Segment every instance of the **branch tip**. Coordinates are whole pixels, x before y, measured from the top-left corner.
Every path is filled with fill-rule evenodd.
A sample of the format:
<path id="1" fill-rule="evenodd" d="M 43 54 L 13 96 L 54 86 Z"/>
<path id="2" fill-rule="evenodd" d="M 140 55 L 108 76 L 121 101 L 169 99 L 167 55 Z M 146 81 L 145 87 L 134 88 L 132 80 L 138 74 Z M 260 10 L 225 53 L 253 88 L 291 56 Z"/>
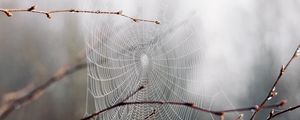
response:
<path id="1" fill-rule="evenodd" d="M 160 21 L 155 21 L 156 24 L 160 24 Z"/>
<path id="2" fill-rule="evenodd" d="M 288 101 L 285 99 L 286 100 L 281 100 L 279 104 L 279 106 L 281 106 L 285 105 Z"/>

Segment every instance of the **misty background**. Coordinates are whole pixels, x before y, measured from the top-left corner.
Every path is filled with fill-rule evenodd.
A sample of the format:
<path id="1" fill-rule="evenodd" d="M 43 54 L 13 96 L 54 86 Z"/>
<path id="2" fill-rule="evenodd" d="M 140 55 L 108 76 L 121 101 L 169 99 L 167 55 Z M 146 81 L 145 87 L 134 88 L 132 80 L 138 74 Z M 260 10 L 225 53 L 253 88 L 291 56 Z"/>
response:
<path id="1" fill-rule="evenodd" d="M 107 1 L 103 0 L 95 1 L 76 1 L 72 0 L 54 1 L 30 1 L 32 2 L 3 0 L 0 3 L 0 8 L 27 8 L 35 3 L 39 10 L 70 8 L 86 9 L 121 10 L 128 15 L 146 19 L 156 19 L 161 21 L 162 26 L 173 26 L 168 23 L 177 23 L 188 19 L 189 23 L 193 25 L 194 39 L 201 43 L 201 57 L 200 62 L 202 66 L 197 68 L 197 78 L 202 84 L 192 84 L 188 89 L 203 95 L 214 95 L 214 99 L 208 101 L 216 109 L 225 104 L 225 108 L 250 106 L 260 103 L 264 98 L 278 74 L 281 65 L 287 62 L 300 42 L 299 38 L 300 24 L 300 0 L 267 0 L 263 1 L 257 0 L 189 0 L 185 1 L 173 0 L 154 0 Z M 53 19 L 49 20 L 43 15 L 23 13 L 15 13 L 10 19 L 1 12 L 0 21 L 0 97 L 8 92 L 18 90 L 31 83 L 37 86 L 46 81 L 61 65 L 75 61 L 77 54 L 85 48 L 85 42 L 89 35 L 91 30 L 102 26 L 96 24 L 98 19 L 108 19 L 106 26 L 112 25 L 116 22 L 132 22 L 125 18 L 117 16 L 105 16 L 65 13 L 52 15 Z M 85 112 L 85 104 L 87 72 L 83 70 L 70 76 L 50 87 L 44 95 L 38 100 L 17 110 L 9 116 L 7 120 L 55 120 L 68 119 L 72 120 L 81 118 Z M 287 107 L 300 104 L 299 81 L 300 61 L 296 60 L 291 65 L 276 89 L 280 94 L 269 103 L 275 103 L 283 99 L 288 99 Z M 278 117 L 278 119 L 291 120 L 299 118 L 299 109 Z M 257 118 L 266 118 L 269 111 L 262 111 Z M 211 119 L 209 115 L 196 119 Z M 238 115 L 233 113 L 227 118 L 234 118 Z"/>

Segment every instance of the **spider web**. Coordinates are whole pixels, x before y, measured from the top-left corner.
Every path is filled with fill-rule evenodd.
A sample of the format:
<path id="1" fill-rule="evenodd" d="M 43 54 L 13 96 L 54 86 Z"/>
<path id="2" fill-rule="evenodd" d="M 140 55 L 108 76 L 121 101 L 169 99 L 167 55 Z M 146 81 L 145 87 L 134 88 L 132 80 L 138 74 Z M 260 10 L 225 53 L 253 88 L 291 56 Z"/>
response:
<path id="1" fill-rule="evenodd" d="M 145 86 L 145 88 L 133 96 L 127 101 L 165 101 L 192 102 L 203 108 L 209 109 L 213 109 L 215 101 L 221 99 L 232 105 L 222 89 L 221 85 L 217 84 L 215 90 L 208 92 L 204 82 L 198 79 L 202 78 L 196 73 L 201 66 L 201 58 L 202 52 L 201 44 L 195 35 L 195 30 L 193 21 L 189 18 L 177 21 L 166 21 L 165 13 L 161 12 L 162 16 L 159 20 L 164 24 L 158 25 L 147 23 L 135 23 L 131 21 L 123 22 L 117 22 L 121 19 L 114 19 L 110 17 L 98 18 L 88 18 L 87 27 L 88 33 L 86 43 L 88 68 L 87 85 L 86 115 L 103 109 L 113 105 L 124 99 L 128 95 L 137 89 L 141 86 Z M 144 104 L 140 105 L 123 106 L 104 112 L 96 118 L 105 120 L 114 119 L 128 120 L 135 119 L 143 119 L 150 115 L 155 110 L 155 114 L 151 116 L 151 119 L 163 119 L 180 120 L 200 118 L 214 119 L 214 116 L 185 107 L 168 105 L 153 105 Z M 160 8 L 163 11 L 167 6 Z M 190 87 L 196 85 L 197 87 Z"/>

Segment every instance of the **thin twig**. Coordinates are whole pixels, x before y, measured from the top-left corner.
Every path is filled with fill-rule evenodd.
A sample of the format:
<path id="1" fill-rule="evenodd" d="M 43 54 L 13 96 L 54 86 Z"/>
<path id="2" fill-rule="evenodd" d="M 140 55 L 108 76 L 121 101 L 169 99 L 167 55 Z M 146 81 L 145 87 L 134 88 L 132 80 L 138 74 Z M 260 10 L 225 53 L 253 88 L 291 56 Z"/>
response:
<path id="1" fill-rule="evenodd" d="M 110 11 L 92 10 L 86 10 L 70 9 L 66 9 L 52 10 L 48 11 L 42 10 L 36 10 L 37 6 L 36 5 L 32 5 L 31 7 L 23 9 L 10 9 L 0 8 L 0 12 L 2 12 L 7 15 L 6 16 L 10 17 L 14 14 L 12 13 L 23 12 L 34 13 L 38 14 L 42 14 L 46 15 L 47 18 L 50 19 L 52 18 L 52 14 L 57 13 L 81 13 L 98 14 L 102 14 L 115 15 L 124 17 L 130 19 L 135 22 L 148 22 L 158 24 L 160 24 L 160 22 L 156 20 L 151 20 L 136 18 L 129 16 L 125 14 L 124 15 L 122 11 Z"/>
<path id="2" fill-rule="evenodd" d="M 96 112 L 92 114 L 81 119 L 82 120 L 88 120 L 95 117 L 96 116 L 97 116 L 102 113 L 104 112 L 120 106 L 125 106 L 121 104 L 124 104 L 126 100 L 127 100 L 131 97 L 133 96 L 138 92 L 145 88 L 144 86 L 140 86 L 139 88 L 125 98 L 121 101 L 117 103 L 116 104 L 106 108 L 98 112 Z"/>
<path id="3" fill-rule="evenodd" d="M 294 53 L 288 62 L 285 66 L 283 64 L 280 70 L 279 74 L 276 80 L 269 91 L 267 95 L 264 99 L 260 104 L 256 110 L 252 115 L 250 119 L 251 120 L 253 120 L 258 112 L 262 109 L 259 109 L 263 106 L 264 106 L 265 103 L 275 95 L 278 93 L 275 92 L 275 88 L 276 86 L 279 82 L 287 69 L 290 64 L 295 58 L 299 56 L 300 52 L 300 46 L 299 44 Z"/>
<path id="4" fill-rule="evenodd" d="M 233 120 L 242 120 L 244 115 L 245 114 L 239 114 L 239 116 L 235 119 Z"/>
<path id="5" fill-rule="evenodd" d="M 121 101 L 122 102 L 126 101 L 127 100 L 131 97 L 135 95 L 136 93 L 145 88 L 144 86 L 140 86 L 138 89 L 126 97 L 126 98 Z"/>
<path id="6" fill-rule="evenodd" d="M 215 114 L 219 116 L 223 115 L 223 113 L 222 112 L 218 112 L 212 111 L 205 109 L 199 107 L 193 106 L 193 103 L 175 102 L 165 101 L 140 101 L 138 102 L 120 102 L 116 104 L 104 109 L 94 113 L 88 116 L 81 119 L 82 120 L 88 120 L 92 118 L 101 114 L 102 113 L 115 108 L 128 105 L 132 105 L 145 104 L 163 104 L 168 105 L 166 104 L 173 105 L 187 106 L 201 111 L 210 113 Z"/>
<path id="7" fill-rule="evenodd" d="M 67 64 L 60 67 L 57 71 L 55 75 L 54 75 L 50 78 L 43 84 L 37 87 L 31 91 L 30 92 L 26 92 L 25 95 L 19 96 L 15 96 L 15 98 L 7 102 L 0 106 L 0 120 L 4 119 L 11 113 L 18 108 L 19 108 L 22 106 L 32 102 L 36 100 L 42 95 L 43 95 L 44 91 L 56 82 L 60 80 L 66 76 L 76 72 L 77 71 L 81 70 L 87 67 L 87 63 L 80 61 L 84 58 L 78 58 L 80 59 L 77 64 L 69 65 Z M 18 93 L 23 91 L 23 89 L 20 90 L 14 93 Z"/>
<path id="8" fill-rule="evenodd" d="M 102 113 L 118 107 L 129 105 L 147 104 L 155 104 L 168 105 L 172 105 L 183 106 L 191 108 L 199 111 L 213 114 L 221 117 L 221 119 L 224 119 L 224 113 L 235 112 L 239 111 L 239 112 L 243 111 L 247 111 L 256 110 L 257 108 L 257 106 L 242 108 L 225 110 L 217 111 L 210 110 L 206 109 L 196 106 L 192 103 L 188 102 L 181 102 L 163 101 L 147 101 L 129 102 L 124 102 L 129 98 L 127 97 L 126 99 L 116 104 L 99 111 L 92 114 L 81 119 L 82 120 L 88 120 L 95 117 L 96 116 L 100 115 Z M 286 102 L 286 100 L 282 100 L 280 103 L 272 105 L 262 106 L 262 109 L 266 109 L 277 108 L 283 106 Z M 137 94 L 138 90 L 134 92 L 135 94 L 136 92 Z M 129 95 L 131 96 L 135 95 L 133 94 Z"/>
<path id="9" fill-rule="evenodd" d="M 146 117 L 143 119 L 146 120 L 153 116 L 156 112 L 156 110 L 154 108 L 153 111 L 150 113 L 152 114 L 150 114 Z"/>
<path id="10" fill-rule="evenodd" d="M 258 108 L 257 104 L 256 106 L 248 107 L 244 108 L 240 108 L 228 110 L 218 111 L 221 112 L 226 113 L 231 112 L 235 112 L 240 111 L 238 112 L 245 111 L 257 110 Z M 281 107 L 287 103 L 287 100 L 281 100 L 279 103 L 271 105 L 266 105 L 261 107 L 261 109 L 269 109 Z"/>
<path id="11" fill-rule="evenodd" d="M 277 116 L 278 116 L 287 112 L 293 111 L 294 110 L 300 108 L 300 105 L 298 105 L 293 107 L 292 107 L 282 111 L 274 114 L 269 117 L 268 120 L 270 120 L 276 117 Z"/>

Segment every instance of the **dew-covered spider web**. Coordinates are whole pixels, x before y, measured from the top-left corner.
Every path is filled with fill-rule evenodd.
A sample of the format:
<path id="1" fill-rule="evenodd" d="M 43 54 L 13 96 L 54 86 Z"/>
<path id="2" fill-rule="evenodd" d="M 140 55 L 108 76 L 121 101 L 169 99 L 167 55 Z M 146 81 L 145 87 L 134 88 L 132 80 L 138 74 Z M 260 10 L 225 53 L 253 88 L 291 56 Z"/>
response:
<path id="1" fill-rule="evenodd" d="M 126 19 L 114 16 L 96 17 L 89 18 L 86 24 L 88 33 L 86 43 L 88 69 L 87 86 L 87 101 L 86 116 L 96 111 L 102 110 L 119 102 L 141 86 L 146 87 L 126 101 L 163 101 L 192 102 L 196 105 L 208 109 L 213 109 L 218 108 L 213 104 L 217 101 L 221 101 L 228 104 L 233 107 L 229 100 L 221 89 L 220 85 L 216 84 L 215 88 L 207 90 L 205 86 L 205 82 L 201 81 L 201 75 L 197 73 L 201 67 L 202 50 L 201 43 L 197 36 L 192 17 L 176 20 L 168 20 L 167 9 L 168 5 L 161 5 L 159 9 L 159 17 L 155 17 L 160 20 L 162 24 L 158 25 L 151 23 L 140 22 L 136 23 Z M 201 119 L 213 119 L 218 118 L 213 115 L 197 111 L 183 106 L 143 104 L 139 105 L 122 106 L 105 112 L 96 117 L 96 119 L 107 120 L 121 120 L 144 119 L 155 111 L 155 114 L 151 115 L 149 119 L 174 120 Z M 141 11 L 137 16 L 143 16 Z"/>

